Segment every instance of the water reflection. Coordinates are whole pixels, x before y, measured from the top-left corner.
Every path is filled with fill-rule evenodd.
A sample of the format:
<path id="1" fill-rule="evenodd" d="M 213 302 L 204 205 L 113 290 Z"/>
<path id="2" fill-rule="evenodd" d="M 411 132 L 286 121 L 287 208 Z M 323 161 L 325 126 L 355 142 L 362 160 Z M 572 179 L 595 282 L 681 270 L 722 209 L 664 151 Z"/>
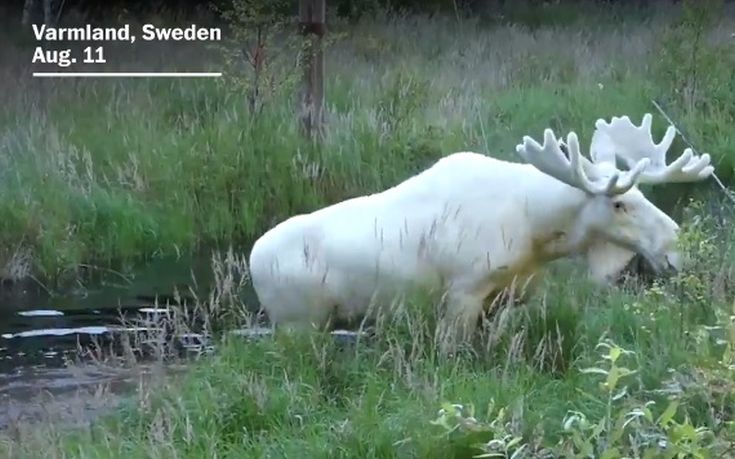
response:
<path id="1" fill-rule="evenodd" d="M 124 282 L 108 282 L 103 279 L 89 287 L 51 296 L 47 289 L 33 282 L 5 283 L 0 287 L 0 414 L 0 428 L 4 428 L 16 418 L 33 417 L 41 408 L 67 404 L 79 399 L 81 393 L 98 394 L 103 386 L 106 393 L 113 394 L 136 389 L 138 379 L 149 361 L 160 360 L 161 347 L 183 356 L 209 349 L 206 335 L 195 329 L 186 329 L 174 337 L 171 325 L 161 320 L 169 317 L 171 311 L 166 307 L 176 297 L 200 295 L 211 287 L 210 257 L 172 260 L 160 260 L 143 267 Z M 138 363 L 133 367 L 107 362 L 133 351 Z"/>

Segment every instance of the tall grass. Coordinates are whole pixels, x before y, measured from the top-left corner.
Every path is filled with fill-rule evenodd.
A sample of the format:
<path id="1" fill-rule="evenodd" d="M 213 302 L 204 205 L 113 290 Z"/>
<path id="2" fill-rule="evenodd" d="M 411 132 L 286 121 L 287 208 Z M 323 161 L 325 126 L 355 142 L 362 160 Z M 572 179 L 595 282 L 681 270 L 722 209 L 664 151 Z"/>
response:
<path id="1" fill-rule="evenodd" d="M 635 283 L 605 290 L 588 284 L 573 265 L 562 266 L 541 285 L 541 292 L 520 307 L 506 307 L 487 321 L 472 346 L 449 358 L 436 352 L 436 311 L 421 298 L 407 300 L 354 342 L 341 342 L 320 333 L 284 334 L 251 340 L 235 335 L 222 336 L 214 353 L 194 364 L 185 376 L 143 389 L 110 414 L 81 427 L 41 423 L 0 436 L 0 452 L 5 457 L 43 458 L 188 457 L 466 457 L 497 452 L 497 457 L 729 457 L 735 444 L 733 417 L 735 330 L 732 323 L 735 240 L 726 222 L 707 215 L 685 225 L 684 248 L 692 258 L 691 271 L 643 289 Z M 246 310 L 240 302 L 242 261 L 231 257 L 214 260 L 213 267 L 219 274 L 216 290 L 203 307 L 212 312 Z M 703 215 L 696 202 L 686 209 L 694 215 Z M 732 219 L 732 210 L 724 207 L 721 215 Z"/>
<path id="2" fill-rule="evenodd" d="M 245 99 L 210 81 L 66 81 L 31 83 L 14 68 L 0 70 L 13 92 L 0 92 L 11 113 L 0 115 L 1 217 L 0 245 L 9 257 L 30 261 L 28 269 L 51 278 L 74 272 L 83 260 L 111 266 L 167 252 L 250 241 L 281 218 L 357 194 L 377 191 L 420 170 L 447 152 L 470 149 L 514 160 L 512 149 L 524 133 L 538 136 L 547 125 L 562 133 L 574 129 L 588 142 L 596 119 L 624 113 L 636 118 L 652 109 L 650 98 L 664 101 L 697 145 L 713 154 L 720 177 L 733 180 L 732 129 L 733 122 L 732 13 L 722 14 L 702 32 L 694 19 L 670 11 L 646 18 L 581 16 L 575 21 L 543 21 L 535 26 L 497 25 L 456 17 L 378 16 L 341 29 L 349 33 L 328 50 L 328 132 L 322 148 L 307 147 L 300 138 L 291 94 L 276 92 L 256 118 L 249 115 Z M 518 457 L 723 457 L 732 456 L 735 335 L 732 298 L 734 245 L 731 204 L 711 192 L 681 208 L 684 249 L 693 257 L 690 271 L 644 288 L 634 282 L 605 290 L 582 281 L 573 264 L 562 264 L 525 306 L 504 308 L 488 320 L 474 344 L 450 360 L 436 354 L 434 310 L 420 298 L 399 304 L 396 312 L 355 343 L 339 343 L 321 334 L 285 335 L 250 341 L 227 335 L 214 354 L 194 365 L 184 380 L 143 391 L 110 416 L 79 430 L 47 425 L 0 438 L 0 450 L 5 457 L 197 457 L 468 457 L 481 453 Z M 240 319 L 243 260 L 234 254 L 214 265 L 218 285 L 202 307 L 224 320 Z M 664 187 L 656 197 L 689 197 L 692 187 Z M 660 136 L 666 126 L 659 117 L 654 128 Z"/>
<path id="3" fill-rule="evenodd" d="M 123 269 L 144 258 L 235 243 L 243 247 L 279 220 L 353 195 L 381 190 L 424 168 L 443 155 L 458 150 L 474 150 L 514 160 L 513 148 L 523 134 L 539 135 L 548 125 L 562 133 L 573 129 L 588 140 L 596 118 L 626 113 L 635 118 L 651 110 L 650 98 L 662 99 L 685 126 L 691 139 L 714 156 L 721 177 L 732 176 L 731 147 L 732 48 L 728 41 L 735 21 L 730 13 L 719 16 L 699 42 L 696 56 L 708 56 L 705 69 L 692 77 L 687 66 L 701 67 L 701 60 L 686 61 L 674 26 L 680 22 L 676 12 L 667 11 L 647 17 L 621 16 L 603 21 L 600 15 L 530 28 L 523 25 L 494 25 L 475 18 L 376 15 L 349 26 L 336 21 L 331 29 L 344 34 L 327 50 L 328 133 L 322 147 L 314 149 L 300 138 L 292 91 L 276 91 L 257 117 L 249 116 L 245 97 L 212 80 L 31 80 L 27 74 L 28 48 L 21 44 L 4 52 L 12 65 L 3 66 L 0 101 L 7 108 L 0 117 L 0 256 L 6 277 L 33 274 L 47 280 L 74 279 L 81 264 Z M 205 51 L 165 47 L 118 54 L 114 65 L 124 68 L 216 67 Z M 696 79 L 695 103 L 680 103 L 677 94 L 691 79 Z M 654 129 L 661 135 L 666 124 L 659 118 Z M 715 93 L 721 102 L 712 104 L 708 93 Z"/>

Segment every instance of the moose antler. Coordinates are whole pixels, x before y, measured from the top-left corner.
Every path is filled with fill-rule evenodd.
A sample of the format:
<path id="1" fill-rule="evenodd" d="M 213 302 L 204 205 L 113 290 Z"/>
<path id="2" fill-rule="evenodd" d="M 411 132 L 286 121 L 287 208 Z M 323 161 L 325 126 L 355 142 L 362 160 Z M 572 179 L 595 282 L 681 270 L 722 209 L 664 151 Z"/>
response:
<path id="1" fill-rule="evenodd" d="M 639 182 L 651 184 L 682 182 L 691 182 L 705 179 L 714 172 L 714 167 L 710 165 L 710 155 L 706 153 L 700 156 L 694 154 L 691 148 L 686 148 L 680 156 L 668 165 L 666 163 L 666 155 L 674 139 L 676 131 L 674 126 L 669 126 L 662 139 L 658 144 L 654 142 L 651 130 L 652 116 L 649 112 L 643 116 L 641 125 L 637 126 L 633 124 L 628 116 L 618 117 L 613 117 L 609 123 L 602 119 L 598 119 L 596 123 L 596 130 L 593 136 L 591 146 L 591 156 L 608 159 L 619 157 L 630 167 L 646 157 L 651 161 L 640 175 Z"/>
<path id="2" fill-rule="evenodd" d="M 636 184 L 639 176 L 651 160 L 643 157 L 630 171 L 621 171 L 614 167 L 614 163 L 605 165 L 609 170 L 612 165 L 613 174 L 604 174 L 599 162 L 592 163 L 581 154 L 576 133 L 570 132 L 567 137 L 564 148 L 568 151 L 569 158 L 562 152 L 559 139 L 557 139 L 552 130 L 547 128 L 544 132 L 544 142 L 542 146 L 529 136 L 524 136 L 522 144 L 517 145 L 516 150 L 522 158 L 542 172 L 569 185 L 594 195 L 603 194 L 611 196 L 625 193 Z M 585 172 L 590 170 L 592 178 Z"/>

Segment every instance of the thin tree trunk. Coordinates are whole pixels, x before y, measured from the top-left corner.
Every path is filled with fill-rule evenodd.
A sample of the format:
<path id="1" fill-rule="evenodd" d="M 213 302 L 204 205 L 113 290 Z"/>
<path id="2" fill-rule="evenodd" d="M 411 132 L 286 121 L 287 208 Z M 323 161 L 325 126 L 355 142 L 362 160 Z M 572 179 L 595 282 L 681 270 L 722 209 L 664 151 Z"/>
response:
<path id="1" fill-rule="evenodd" d="M 43 12 L 44 24 L 49 25 L 53 25 L 54 21 L 53 22 L 53 17 L 54 17 L 52 4 L 53 0 L 43 0 Z"/>
<path id="2" fill-rule="evenodd" d="M 324 116 L 323 110 L 324 92 L 324 58 L 322 46 L 322 40 L 325 33 L 325 21 L 326 13 L 325 0 L 300 0 L 299 12 L 301 32 L 307 40 L 307 47 L 305 56 L 301 108 L 301 122 L 304 133 L 312 139 L 322 136 Z"/>
<path id="3" fill-rule="evenodd" d="M 42 23 L 48 26 L 55 26 L 58 22 L 59 17 L 61 13 L 62 3 L 56 9 L 53 4 L 58 3 L 54 0 L 25 0 L 24 3 L 22 18 L 22 23 L 24 26 L 28 26 L 33 23 L 37 23 L 42 19 Z"/>
<path id="4" fill-rule="evenodd" d="M 22 25 L 26 26 L 30 25 L 33 20 L 36 4 L 36 0 L 25 0 L 24 3 L 22 19 Z"/>

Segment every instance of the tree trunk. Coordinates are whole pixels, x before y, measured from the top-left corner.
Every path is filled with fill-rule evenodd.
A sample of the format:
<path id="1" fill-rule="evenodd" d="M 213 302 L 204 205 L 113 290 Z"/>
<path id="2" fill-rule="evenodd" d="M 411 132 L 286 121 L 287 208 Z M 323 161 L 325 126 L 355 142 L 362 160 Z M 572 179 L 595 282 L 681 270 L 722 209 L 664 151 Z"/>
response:
<path id="1" fill-rule="evenodd" d="M 33 22 L 37 2 L 34 0 L 25 0 L 24 3 L 22 19 L 22 23 L 25 27 L 29 25 Z"/>
<path id="2" fill-rule="evenodd" d="M 43 12 L 44 24 L 49 25 L 54 25 L 54 14 L 52 4 L 54 0 L 43 0 Z"/>
<path id="3" fill-rule="evenodd" d="M 324 115 L 323 111 L 324 91 L 324 58 L 322 46 L 322 39 L 325 33 L 325 19 L 326 13 L 325 0 L 300 0 L 299 7 L 299 13 L 301 32 L 306 41 L 301 108 L 301 123 L 305 134 L 311 139 L 320 137 L 323 130 Z"/>
<path id="4" fill-rule="evenodd" d="M 55 26 L 58 21 L 63 3 L 53 0 L 25 0 L 23 9 L 22 22 L 23 26 L 28 26 L 33 23 L 37 23 L 41 22 L 49 26 Z M 55 3 L 59 6 L 54 7 Z"/>

